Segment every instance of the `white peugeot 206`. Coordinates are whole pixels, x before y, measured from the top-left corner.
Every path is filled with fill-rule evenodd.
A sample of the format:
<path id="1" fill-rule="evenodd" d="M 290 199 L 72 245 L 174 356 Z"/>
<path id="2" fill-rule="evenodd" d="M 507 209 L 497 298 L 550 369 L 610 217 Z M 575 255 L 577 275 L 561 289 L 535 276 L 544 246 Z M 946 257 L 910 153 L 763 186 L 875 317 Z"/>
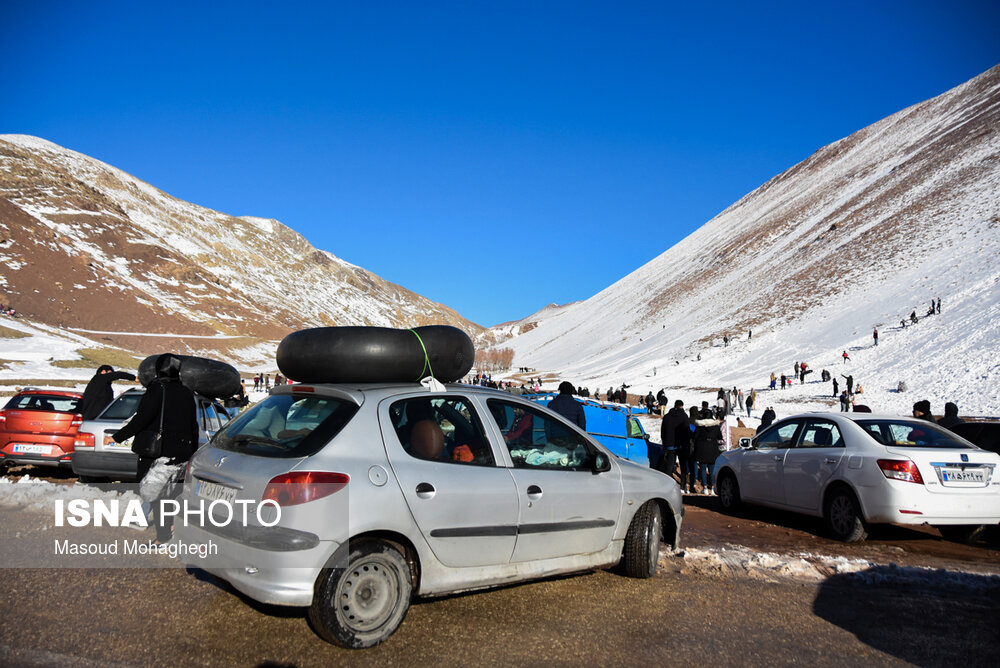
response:
<path id="1" fill-rule="evenodd" d="M 874 415 L 869 413 L 813 413 L 793 416 L 777 422 L 752 439 L 741 439 L 740 448 L 722 454 L 716 462 L 716 488 L 722 508 L 732 510 L 744 502 L 823 517 L 832 537 L 849 542 L 866 538 L 868 524 L 881 523 L 934 526 L 947 538 L 964 541 L 975 539 L 986 525 L 1000 524 L 1000 455 L 982 449 L 934 423 L 913 418 Z"/>

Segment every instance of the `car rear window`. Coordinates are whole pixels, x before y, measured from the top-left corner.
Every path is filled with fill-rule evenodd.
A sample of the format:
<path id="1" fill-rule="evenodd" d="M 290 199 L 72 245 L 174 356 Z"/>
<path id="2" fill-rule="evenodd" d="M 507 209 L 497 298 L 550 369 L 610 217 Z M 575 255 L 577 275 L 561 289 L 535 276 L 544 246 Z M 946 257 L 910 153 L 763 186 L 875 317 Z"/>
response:
<path id="1" fill-rule="evenodd" d="M 138 405 L 143 395 L 143 392 L 130 392 L 121 395 L 114 400 L 98 417 L 98 419 L 107 420 L 126 420 L 132 417 L 136 413 Z"/>
<path id="2" fill-rule="evenodd" d="M 22 394 L 12 397 L 4 409 L 49 411 L 71 413 L 76 412 L 80 399 L 75 397 L 70 397 L 58 395 L 36 394 Z"/>
<path id="3" fill-rule="evenodd" d="M 887 446 L 967 449 L 974 446 L 952 432 L 928 421 L 920 420 L 858 420 L 857 424 L 878 442 Z"/>
<path id="4" fill-rule="evenodd" d="M 249 409 L 233 420 L 212 439 L 212 445 L 218 448 L 265 457 L 286 458 L 297 458 L 315 454 L 345 426 L 355 414 L 358 407 L 349 401 L 321 395 L 292 395 L 272 395 Z"/>

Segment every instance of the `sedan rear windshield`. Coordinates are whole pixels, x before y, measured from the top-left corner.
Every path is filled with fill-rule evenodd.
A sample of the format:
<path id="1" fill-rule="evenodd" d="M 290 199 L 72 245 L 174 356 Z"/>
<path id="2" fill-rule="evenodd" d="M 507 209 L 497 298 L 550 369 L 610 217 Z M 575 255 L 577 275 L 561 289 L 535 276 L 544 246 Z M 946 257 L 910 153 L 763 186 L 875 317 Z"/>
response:
<path id="1" fill-rule="evenodd" d="M 309 456 L 316 453 L 346 425 L 359 408 L 351 402 L 331 397 L 316 395 L 293 395 L 272 395 L 234 419 L 212 439 L 212 446 L 262 457 L 293 458 Z"/>
<path id="2" fill-rule="evenodd" d="M 138 405 L 144 394 L 141 392 L 130 392 L 121 395 L 117 398 L 100 414 L 98 419 L 107 420 L 128 420 L 136 413 Z"/>
<path id="3" fill-rule="evenodd" d="M 51 411 L 56 412 L 75 413 L 80 400 L 78 398 L 58 395 L 32 394 L 21 394 L 13 397 L 6 405 L 4 409 Z"/>
<path id="4" fill-rule="evenodd" d="M 878 442 L 887 446 L 969 449 L 975 447 L 952 432 L 928 421 L 918 420 L 858 420 L 857 424 Z"/>

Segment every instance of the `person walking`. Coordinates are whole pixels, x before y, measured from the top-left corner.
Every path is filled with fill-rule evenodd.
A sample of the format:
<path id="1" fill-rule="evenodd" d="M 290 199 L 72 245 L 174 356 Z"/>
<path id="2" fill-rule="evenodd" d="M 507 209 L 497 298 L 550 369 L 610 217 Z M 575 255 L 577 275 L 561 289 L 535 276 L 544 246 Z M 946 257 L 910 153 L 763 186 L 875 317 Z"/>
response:
<path id="1" fill-rule="evenodd" d="M 874 346 L 878 347 L 878 340 L 879 336 L 878 332 L 877 327 L 873 329 L 873 334 Z"/>
<path id="2" fill-rule="evenodd" d="M 794 370 L 796 379 L 800 379 L 800 364 L 797 360 L 794 365 Z"/>
<path id="3" fill-rule="evenodd" d="M 781 374 L 780 378 L 781 382 L 781 389 L 784 390 L 786 385 L 786 380 L 787 378 L 785 374 Z"/>
<path id="4" fill-rule="evenodd" d="M 83 420 L 90 420 L 95 418 L 110 404 L 114 397 L 112 383 L 117 380 L 136 381 L 136 376 L 128 372 L 116 371 L 109 365 L 100 365 L 95 374 L 87 384 L 77 409 Z"/>
<path id="5" fill-rule="evenodd" d="M 673 476 L 675 464 L 679 449 L 683 448 L 685 453 L 682 457 L 682 462 L 688 459 L 686 454 L 691 438 L 690 422 L 687 414 L 684 409 L 682 400 L 676 400 L 673 407 L 666 414 L 661 421 L 660 435 L 663 446 L 663 452 L 660 470 L 668 475 Z M 680 475 L 680 485 L 683 492 L 685 488 L 685 470 L 682 464 Z M 693 481 L 689 482 L 693 487 Z"/>
<path id="6" fill-rule="evenodd" d="M 754 404 L 754 399 L 755 401 L 753 390 L 746 398 L 745 402 L 748 418 L 751 417 L 751 411 Z"/>
<path id="7" fill-rule="evenodd" d="M 139 456 L 138 477 L 140 481 L 140 494 L 152 507 L 152 516 L 156 529 L 157 542 L 162 543 L 170 539 L 172 525 L 164 521 L 159 509 L 160 501 L 173 495 L 172 482 L 180 474 L 197 447 L 199 433 L 194 395 L 180 380 L 181 358 L 172 354 L 163 354 L 156 359 L 155 366 L 156 377 L 150 384 L 140 400 L 135 414 L 130 421 L 111 436 L 116 443 L 121 443 L 143 432 L 159 432 L 161 436 L 161 449 L 158 457 Z M 164 479 L 164 485 L 150 492 L 143 486 L 151 486 L 153 479 Z"/>
<path id="8" fill-rule="evenodd" d="M 850 358 L 845 349 L 842 353 L 843 361 L 845 365 L 850 359 Z"/>

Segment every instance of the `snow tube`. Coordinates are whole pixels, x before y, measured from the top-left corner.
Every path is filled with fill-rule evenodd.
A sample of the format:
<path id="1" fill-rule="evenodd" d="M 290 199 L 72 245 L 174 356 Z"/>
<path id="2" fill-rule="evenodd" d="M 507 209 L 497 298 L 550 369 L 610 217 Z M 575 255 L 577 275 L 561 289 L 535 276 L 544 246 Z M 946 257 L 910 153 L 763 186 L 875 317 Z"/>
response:
<path id="1" fill-rule="evenodd" d="M 180 355 L 175 355 L 181 360 L 180 371 L 181 382 L 192 391 L 203 396 L 213 398 L 222 398 L 229 397 L 239 392 L 241 381 L 240 373 L 232 366 L 226 363 L 208 358 Z M 156 378 L 155 364 L 159 354 L 147 357 L 140 363 L 137 375 L 140 383 L 146 387 Z"/>
<path id="2" fill-rule="evenodd" d="M 454 326 L 435 325 L 408 329 L 357 326 L 312 328 L 291 333 L 282 340 L 277 349 L 276 359 L 279 370 L 291 380 L 307 383 L 415 382 L 432 375 L 440 382 L 452 382 L 463 378 L 473 366 L 475 353 L 472 341 L 466 333 Z"/>

